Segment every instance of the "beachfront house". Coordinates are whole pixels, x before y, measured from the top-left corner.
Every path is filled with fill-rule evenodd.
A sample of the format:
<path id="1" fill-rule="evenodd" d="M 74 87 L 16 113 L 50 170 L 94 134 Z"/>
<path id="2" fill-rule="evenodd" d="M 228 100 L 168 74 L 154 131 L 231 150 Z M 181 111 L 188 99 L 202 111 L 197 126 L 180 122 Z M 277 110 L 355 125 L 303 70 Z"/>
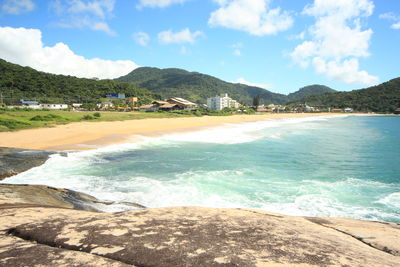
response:
<path id="1" fill-rule="evenodd" d="M 228 94 L 221 94 L 220 96 L 216 95 L 218 96 L 212 97 L 207 99 L 207 105 L 209 109 L 214 110 L 221 110 L 225 108 L 238 108 L 241 106 L 240 103 L 233 99 L 229 97 L 228 98 Z"/>
<path id="2" fill-rule="evenodd" d="M 344 109 L 344 112 L 348 113 L 352 113 L 353 111 L 353 109 L 348 107 Z"/>
<path id="3" fill-rule="evenodd" d="M 168 103 L 172 105 L 174 105 L 175 109 L 182 110 L 193 110 L 197 108 L 198 106 L 198 105 L 194 103 L 182 98 L 175 97 L 167 100 Z"/>
<path id="4" fill-rule="evenodd" d="M 141 111 L 151 112 L 164 111 L 185 110 L 193 110 L 197 108 L 197 104 L 191 102 L 182 98 L 180 98 L 174 97 L 176 98 L 171 98 L 166 101 L 155 101 L 148 105 L 146 105 L 139 107 L 140 112 Z"/>
<path id="5" fill-rule="evenodd" d="M 11 108 L 25 108 L 38 109 L 42 109 L 42 108 L 38 101 L 25 101 L 24 99 L 20 99 L 18 102 L 11 106 L 8 107 Z"/>
<path id="6" fill-rule="evenodd" d="M 57 110 L 61 110 L 68 109 L 68 105 L 66 104 L 50 104 L 44 103 L 39 105 L 42 107 L 40 108 L 44 109 Z"/>
<path id="7" fill-rule="evenodd" d="M 139 111 L 151 112 L 155 112 L 159 111 L 161 106 L 163 106 L 167 104 L 170 104 L 166 101 L 153 101 L 151 104 L 145 105 L 139 107 Z"/>

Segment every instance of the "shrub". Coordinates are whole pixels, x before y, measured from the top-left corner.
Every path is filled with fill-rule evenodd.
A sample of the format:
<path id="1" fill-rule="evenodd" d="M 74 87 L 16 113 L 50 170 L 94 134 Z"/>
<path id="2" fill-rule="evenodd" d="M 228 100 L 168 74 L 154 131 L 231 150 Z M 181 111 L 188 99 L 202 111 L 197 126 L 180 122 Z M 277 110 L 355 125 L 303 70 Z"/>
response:
<path id="1" fill-rule="evenodd" d="M 94 113 L 93 116 L 97 118 L 101 117 L 101 114 L 98 112 Z"/>
<path id="2" fill-rule="evenodd" d="M 85 115 L 81 118 L 84 120 L 92 120 L 96 118 L 91 115 Z"/>
<path id="3" fill-rule="evenodd" d="M 0 126 L 3 126 L 13 130 L 14 129 L 27 128 L 25 127 L 30 126 L 30 124 L 25 122 L 15 120 L 11 119 L 0 118 Z"/>
<path id="4" fill-rule="evenodd" d="M 61 120 L 65 119 L 61 116 L 53 114 L 48 114 L 43 116 L 41 115 L 37 115 L 31 118 L 30 120 L 33 121 L 50 121 Z"/>

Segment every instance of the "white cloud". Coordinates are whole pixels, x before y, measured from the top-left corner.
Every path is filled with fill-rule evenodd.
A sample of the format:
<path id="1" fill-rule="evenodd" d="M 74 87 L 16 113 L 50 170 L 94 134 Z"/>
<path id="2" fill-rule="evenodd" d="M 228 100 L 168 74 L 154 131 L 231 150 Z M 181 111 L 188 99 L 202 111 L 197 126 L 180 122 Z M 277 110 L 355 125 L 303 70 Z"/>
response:
<path id="1" fill-rule="evenodd" d="M 379 18 L 384 19 L 391 21 L 395 21 L 394 22 L 391 26 L 391 28 L 396 30 L 400 29 L 400 16 L 393 14 L 395 13 L 390 12 L 379 15 Z"/>
<path id="2" fill-rule="evenodd" d="M 45 46 L 42 42 L 42 34 L 40 30 L 36 29 L 17 28 L 5 27 L 0 27 L 0 58 L 18 64 L 25 66 L 29 66 L 37 70 L 51 73 L 69 75 L 90 78 L 94 77 L 103 78 L 115 78 L 126 74 L 139 66 L 135 63 L 127 60 L 119 60 L 115 61 L 99 59 L 100 58 L 87 59 L 82 56 L 75 54 L 65 43 L 58 43 L 53 46 Z"/>
<path id="3" fill-rule="evenodd" d="M 135 42 L 142 46 L 147 46 L 150 40 L 150 36 L 147 33 L 143 32 L 137 32 L 133 34 L 133 39 L 134 37 Z"/>
<path id="4" fill-rule="evenodd" d="M 111 29 L 107 22 L 107 19 L 111 18 L 115 3 L 115 0 L 91 0 L 93 1 L 85 0 L 53 0 L 50 6 L 61 19 L 55 24 L 60 27 L 73 28 L 88 28 L 93 30 L 105 32 L 109 35 L 116 35 L 115 31 Z"/>
<path id="5" fill-rule="evenodd" d="M 362 30 L 360 20 L 364 17 L 368 17 L 372 14 L 374 6 L 370 0 L 314 0 L 314 3 L 305 7 L 303 13 L 316 18 L 315 24 L 308 28 L 307 35 L 311 36 L 310 40 L 306 40 L 295 48 L 291 55 L 294 61 L 304 67 L 312 65 L 317 73 L 323 74 L 333 79 L 347 83 L 373 85 L 378 82 L 378 77 L 370 75 L 365 71 L 359 70 L 359 57 L 369 57 L 369 45 L 372 34 L 373 33 L 371 29 Z"/>
<path id="6" fill-rule="evenodd" d="M 279 8 L 272 9 L 268 6 L 272 0 L 213 0 L 221 7 L 215 11 L 212 12 L 208 22 L 210 26 L 217 27 L 219 26 L 228 28 L 247 32 L 253 35 L 260 36 L 272 34 L 276 34 L 277 32 L 286 30 L 291 27 L 293 23 L 293 19 L 287 12 L 283 11 Z"/>
<path id="7" fill-rule="evenodd" d="M 359 63 L 357 59 L 353 58 L 347 59 L 343 61 L 327 61 L 318 57 L 314 57 L 312 61 L 314 67 L 317 73 L 326 74 L 330 78 L 342 81 L 346 83 L 353 84 L 361 83 L 369 85 L 377 84 L 378 79 L 374 76 L 369 75 L 366 71 L 359 71 Z"/>
<path id="8" fill-rule="evenodd" d="M 271 85 L 267 84 L 258 83 L 254 83 L 250 82 L 245 79 L 241 77 L 242 78 L 238 78 L 235 82 L 234 80 L 234 83 L 238 83 L 250 86 L 253 86 L 262 88 L 267 89 L 272 87 Z"/>
<path id="9" fill-rule="evenodd" d="M 158 38 L 161 43 L 164 44 L 170 44 L 174 43 L 178 44 L 189 43 L 195 43 L 197 38 L 203 36 L 204 34 L 200 31 L 191 32 L 188 28 L 186 28 L 179 32 L 175 32 L 175 33 L 170 30 L 161 32 L 158 34 Z"/>
<path id="10" fill-rule="evenodd" d="M 400 29 L 400 21 L 396 23 L 391 25 L 392 30 L 393 29 L 397 29 L 396 30 Z"/>
<path id="11" fill-rule="evenodd" d="M 137 4 L 137 8 L 149 7 L 156 8 L 161 8 L 166 7 L 173 4 L 181 4 L 187 1 L 188 0 L 140 0 L 138 6 Z"/>
<path id="12" fill-rule="evenodd" d="M 5 13 L 16 15 L 23 13 L 26 13 L 32 11 L 35 7 L 35 3 L 30 0 L 4 0 L 2 5 L 1 6 L 1 10 Z"/>

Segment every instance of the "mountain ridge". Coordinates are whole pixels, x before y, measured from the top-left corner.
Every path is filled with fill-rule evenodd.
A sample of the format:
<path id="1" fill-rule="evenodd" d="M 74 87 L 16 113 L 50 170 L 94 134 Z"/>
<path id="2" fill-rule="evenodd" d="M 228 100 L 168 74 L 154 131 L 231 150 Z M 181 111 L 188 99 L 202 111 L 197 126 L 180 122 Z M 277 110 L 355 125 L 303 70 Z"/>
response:
<path id="1" fill-rule="evenodd" d="M 238 83 L 230 83 L 209 75 L 196 72 L 190 72 L 182 69 L 174 68 L 161 69 L 152 67 L 142 67 L 134 70 L 128 74 L 115 79 L 116 81 L 127 82 L 131 83 L 135 86 L 147 89 L 157 93 L 166 98 L 178 95 L 182 97 L 198 103 L 206 103 L 206 98 L 225 93 L 242 103 L 251 105 L 253 97 L 259 96 L 267 104 L 271 103 L 282 104 L 287 103 L 286 95 L 271 92 L 265 89 L 254 86 L 250 86 Z"/>
<path id="2" fill-rule="evenodd" d="M 159 96 L 145 89 L 137 88 L 130 84 L 118 82 L 113 80 L 96 80 L 85 78 L 79 78 L 72 76 L 54 74 L 38 71 L 30 67 L 25 67 L 0 59 L 0 89 L 6 102 L 16 101 L 20 98 L 34 98 L 38 100 L 44 100 L 48 102 L 57 102 L 62 101 L 66 104 L 84 102 L 96 102 L 107 94 L 114 93 L 124 93 L 128 96 L 135 96 L 152 98 Z"/>
<path id="3" fill-rule="evenodd" d="M 338 92 L 307 96 L 299 100 L 288 103 L 294 105 L 305 102 L 310 105 L 321 105 L 338 108 L 343 108 L 350 107 L 357 111 L 370 112 L 392 113 L 398 108 L 400 108 L 400 77 L 398 77 L 377 85 L 366 88 L 354 90 L 347 92 Z"/>

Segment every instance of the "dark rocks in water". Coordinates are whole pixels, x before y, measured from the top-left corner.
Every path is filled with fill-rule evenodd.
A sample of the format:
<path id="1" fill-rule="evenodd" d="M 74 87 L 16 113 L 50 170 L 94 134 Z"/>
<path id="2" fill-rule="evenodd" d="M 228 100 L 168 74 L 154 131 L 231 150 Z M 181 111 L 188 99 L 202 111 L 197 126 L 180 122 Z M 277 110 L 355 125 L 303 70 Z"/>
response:
<path id="1" fill-rule="evenodd" d="M 32 150 L 12 148 L 4 147 L 0 147 L 0 180 L 12 176 L 30 169 L 31 168 L 39 166 L 46 162 L 50 155 L 56 153 L 51 151 Z"/>

